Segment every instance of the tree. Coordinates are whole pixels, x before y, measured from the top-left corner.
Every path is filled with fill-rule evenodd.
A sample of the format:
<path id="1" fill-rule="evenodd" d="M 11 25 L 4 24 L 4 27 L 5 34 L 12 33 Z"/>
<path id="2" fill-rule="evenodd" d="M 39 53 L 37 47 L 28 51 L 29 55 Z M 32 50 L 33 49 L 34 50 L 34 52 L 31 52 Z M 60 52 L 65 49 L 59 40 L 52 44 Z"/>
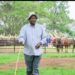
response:
<path id="1" fill-rule="evenodd" d="M 12 34 L 10 35 L 15 35 L 19 33 L 20 29 L 24 24 L 28 22 L 27 19 L 29 12 L 35 11 L 33 12 L 35 12 L 39 15 L 39 19 L 38 22 L 41 23 L 45 23 L 47 28 L 47 30 L 54 30 L 56 29 L 62 31 L 60 32 L 64 31 L 65 32 L 66 30 L 65 25 L 69 23 L 71 21 L 68 16 L 67 13 L 69 12 L 66 10 L 68 7 L 67 2 L 63 1 L 58 1 L 60 2 L 56 1 L 40 1 L 42 2 L 38 1 L 9 1 L 11 2 L 7 1 L 1 1 L 2 5 L 0 7 L 1 14 L 0 15 L 0 19 L 4 21 L 5 25 L 4 24 L 4 29 L 3 33 L 5 33 L 5 35 Z M 62 25 L 62 29 L 61 27 Z"/>

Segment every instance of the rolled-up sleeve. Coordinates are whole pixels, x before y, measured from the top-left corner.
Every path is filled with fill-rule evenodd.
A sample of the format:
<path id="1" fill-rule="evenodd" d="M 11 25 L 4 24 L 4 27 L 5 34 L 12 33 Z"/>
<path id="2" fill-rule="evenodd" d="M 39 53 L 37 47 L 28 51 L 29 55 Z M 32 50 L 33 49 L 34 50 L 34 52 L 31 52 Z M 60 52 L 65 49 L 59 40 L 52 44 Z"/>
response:
<path id="1" fill-rule="evenodd" d="M 22 44 L 25 44 L 26 38 L 26 33 L 25 29 L 27 28 L 23 27 L 22 27 L 19 34 L 18 39 L 19 42 L 22 42 Z"/>

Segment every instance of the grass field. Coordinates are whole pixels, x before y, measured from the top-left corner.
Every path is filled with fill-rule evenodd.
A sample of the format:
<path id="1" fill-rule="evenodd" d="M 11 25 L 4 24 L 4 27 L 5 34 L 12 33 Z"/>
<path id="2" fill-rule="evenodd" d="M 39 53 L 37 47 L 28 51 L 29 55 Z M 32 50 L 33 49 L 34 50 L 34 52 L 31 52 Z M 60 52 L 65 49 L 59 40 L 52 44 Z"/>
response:
<path id="1" fill-rule="evenodd" d="M 48 66 L 46 67 L 41 67 L 39 68 L 40 74 L 41 75 L 75 75 L 75 69 L 69 69 L 57 66 L 53 66 L 53 67 Z M 18 53 L 1 53 L 0 56 L 0 64 L 4 64 L 9 63 L 15 61 L 16 61 Z M 45 53 L 47 54 L 43 54 L 42 57 L 43 58 L 75 58 L 75 53 Z M 0 75 L 14 75 L 14 71 L 16 70 L 12 69 L 2 70 L 0 68 Z M 18 75 L 27 75 L 25 74 L 26 70 L 25 67 L 22 67 L 18 69 L 17 74 Z M 20 56 L 20 61 L 23 60 L 24 60 L 23 53 L 21 53 Z"/>
<path id="2" fill-rule="evenodd" d="M 16 60 L 17 58 L 18 53 L 1 53 L 0 56 L 0 64 L 4 63 L 2 64 L 7 63 L 8 63 Z M 75 58 L 75 53 L 45 53 L 47 54 L 43 54 L 42 57 L 43 58 L 66 58 L 64 57 L 69 58 Z M 20 56 L 20 60 L 24 60 L 23 53 L 21 52 Z"/>
<path id="3" fill-rule="evenodd" d="M 42 68 L 39 68 L 40 74 L 41 75 L 75 75 L 75 69 L 67 69 L 60 67 L 46 67 Z M 10 69 L 8 70 L 0 70 L 0 75 L 14 75 L 14 69 Z M 26 75 L 25 72 L 26 72 L 25 68 L 19 68 L 17 72 L 17 75 Z"/>

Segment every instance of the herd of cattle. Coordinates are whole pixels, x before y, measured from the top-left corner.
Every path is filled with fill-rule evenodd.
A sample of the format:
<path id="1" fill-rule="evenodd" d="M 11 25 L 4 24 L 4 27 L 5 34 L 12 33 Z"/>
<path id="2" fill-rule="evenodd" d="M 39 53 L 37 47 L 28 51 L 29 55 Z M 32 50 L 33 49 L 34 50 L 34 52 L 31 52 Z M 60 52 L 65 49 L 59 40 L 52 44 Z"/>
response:
<path id="1" fill-rule="evenodd" d="M 56 47 L 57 51 L 58 52 L 62 51 L 62 53 L 64 48 L 65 48 L 65 52 L 68 52 L 68 48 L 71 47 L 72 47 L 72 52 L 74 52 L 75 46 L 75 39 L 73 38 L 62 37 L 58 38 L 54 37 L 52 43 L 52 45 Z"/>
<path id="2" fill-rule="evenodd" d="M 52 40 L 51 44 L 55 47 L 56 47 L 57 52 L 58 52 L 62 51 L 62 53 L 64 48 L 65 48 L 65 52 L 68 52 L 68 47 L 72 46 L 70 47 L 72 47 L 72 52 L 74 52 L 75 46 L 75 39 L 71 38 L 67 38 L 65 37 L 59 38 L 53 37 Z M 8 39 L 2 38 L 0 40 L 0 46 L 18 46 L 23 45 L 19 43 L 17 38 L 12 38 Z"/>

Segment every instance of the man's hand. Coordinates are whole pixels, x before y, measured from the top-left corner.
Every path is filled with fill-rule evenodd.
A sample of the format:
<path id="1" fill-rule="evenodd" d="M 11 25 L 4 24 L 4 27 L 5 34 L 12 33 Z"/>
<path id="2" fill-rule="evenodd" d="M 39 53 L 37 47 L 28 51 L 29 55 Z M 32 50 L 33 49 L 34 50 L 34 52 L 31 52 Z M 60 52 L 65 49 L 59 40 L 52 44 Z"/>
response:
<path id="1" fill-rule="evenodd" d="M 40 47 L 42 44 L 40 41 L 35 47 L 36 49 L 40 48 Z"/>
<path id="2" fill-rule="evenodd" d="M 21 42 L 19 42 L 20 45 L 25 45 Z"/>
<path id="3" fill-rule="evenodd" d="M 19 44 L 20 44 L 24 45 L 24 41 L 21 39 L 22 40 L 18 40 Z"/>

